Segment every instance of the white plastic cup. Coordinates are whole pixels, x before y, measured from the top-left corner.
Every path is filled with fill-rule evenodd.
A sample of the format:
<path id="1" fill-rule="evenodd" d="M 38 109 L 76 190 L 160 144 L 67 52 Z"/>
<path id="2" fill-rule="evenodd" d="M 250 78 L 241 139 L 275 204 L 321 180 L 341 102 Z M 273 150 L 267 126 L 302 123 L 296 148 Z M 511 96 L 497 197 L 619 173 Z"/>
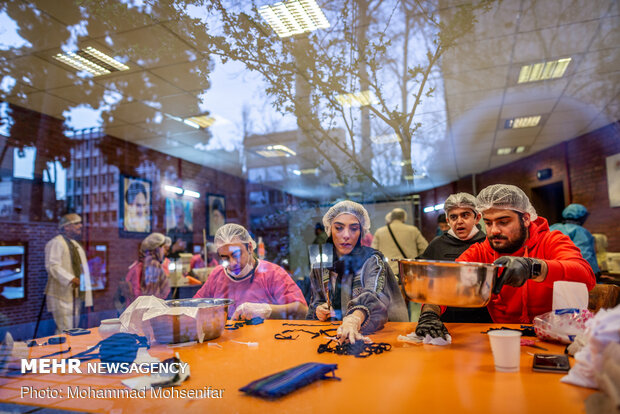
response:
<path id="1" fill-rule="evenodd" d="M 503 372 L 515 372 L 519 371 L 520 363 L 520 342 L 521 332 L 513 330 L 497 330 L 488 332 L 489 338 L 494 359 L 495 367 L 496 371 Z"/>

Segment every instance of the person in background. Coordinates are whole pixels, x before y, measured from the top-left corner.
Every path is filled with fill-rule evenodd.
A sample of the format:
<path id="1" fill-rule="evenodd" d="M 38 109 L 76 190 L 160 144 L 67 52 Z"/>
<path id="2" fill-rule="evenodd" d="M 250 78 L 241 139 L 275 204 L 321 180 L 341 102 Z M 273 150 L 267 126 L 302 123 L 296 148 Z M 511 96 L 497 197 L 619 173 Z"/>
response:
<path id="1" fill-rule="evenodd" d="M 588 211 L 584 205 L 574 203 L 569 205 L 563 210 L 562 215 L 563 220 L 562 224 L 557 223 L 552 225 L 550 231 L 557 230 L 568 236 L 580 250 L 584 258 L 590 265 L 597 278 L 600 277 L 601 272 L 598 263 L 596 255 L 594 238 L 590 232 L 583 226 L 589 215 Z"/>
<path id="2" fill-rule="evenodd" d="M 436 236 L 440 236 L 444 233 L 450 230 L 450 226 L 447 222 L 446 215 L 447 214 L 443 213 L 438 216 L 437 223 L 438 221 L 438 226 L 436 232 Z"/>
<path id="3" fill-rule="evenodd" d="M 467 249 L 476 243 L 484 242 L 486 236 L 480 229 L 479 223 L 481 215 L 476 208 L 476 199 L 473 195 L 466 193 L 457 193 L 449 196 L 444 203 L 444 210 L 451 230 L 432 240 L 426 249 L 418 258 L 428 260 L 454 261 Z M 449 307 L 441 317 L 443 322 L 464 322 L 487 323 L 493 322 L 486 308 L 467 308 Z M 422 306 L 422 312 L 426 309 Z"/>
<path id="4" fill-rule="evenodd" d="M 279 266 L 264 260 L 260 260 L 252 254 L 256 248 L 256 243 L 245 228 L 241 225 L 230 223 L 219 228 L 214 237 L 214 244 L 223 263 L 212 271 L 205 283 L 193 298 L 224 298 L 233 299 L 234 303 L 229 308 L 229 318 L 234 319 L 251 319 L 255 317 L 266 319 L 302 319 L 307 311 L 308 307 L 301 291 L 286 271 Z"/>
<path id="5" fill-rule="evenodd" d="M 89 307 L 93 307 L 93 301 L 90 275 L 86 257 L 84 250 L 76 239 L 80 239 L 82 234 L 82 221 L 79 215 L 72 213 L 62 216 L 58 226 L 60 233 L 49 241 L 45 247 L 45 266 L 48 276 L 45 292 L 48 311 L 52 313 L 56 326 L 56 333 L 60 335 L 64 330 L 78 327 L 78 323 L 82 305 Z"/>
<path id="6" fill-rule="evenodd" d="M 205 263 L 204 250 L 201 249 L 201 252 L 193 256 L 190 261 L 190 270 L 208 267 L 215 267 L 219 265 L 217 249 L 216 249 L 214 243 L 208 242 L 206 246 L 207 253 L 206 264 Z"/>
<path id="7" fill-rule="evenodd" d="M 315 226 L 315 237 L 312 243 L 313 244 L 317 244 L 321 245 L 325 243 L 328 237 L 322 224 L 323 223 L 316 223 Z"/>
<path id="8" fill-rule="evenodd" d="M 400 208 L 395 208 L 389 214 L 391 221 L 385 226 L 381 227 L 375 232 L 375 236 L 372 243 L 372 248 L 380 251 L 384 255 L 390 266 L 394 274 L 398 275 L 399 271 L 398 262 L 390 259 L 415 258 L 427 248 L 428 243 L 417 227 L 405 223 L 407 216 L 406 211 Z"/>
<path id="9" fill-rule="evenodd" d="M 211 235 L 215 234 L 219 228 L 225 224 L 226 212 L 223 204 L 220 198 L 214 198 L 211 207 L 211 214 L 209 220 L 209 231 Z"/>
<path id="10" fill-rule="evenodd" d="M 361 240 L 370 228 L 370 220 L 367 212 L 361 204 L 346 200 L 338 203 L 330 208 L 322 218 L 328 237 L 327 244 L 333 245 L 335 261 L 332 268 L 322 269 L 312 269 L 311 286 L 312 286 L 311 301 L 307 318 L 325 321 L 332 316 L 343 321 L 337 332 L 337 337 L 341 343 L 367 339 L 363 335 L 382 329 L 386 321 L 408 321 L 408 314 L 395 276 L 379 251 L 361 245 Z M 326 297 L 323 284 L 326 277 L 329 281 L 328 297 Z M 327 304 L 330 298 L 331 307 Z"/>
<path id="11" fill-rule="evenodd" d="M 483 189 L 477 197 L 476 209 L 482 213 L 487 229 L 487 239 L 482 243 L 476 243 L 458 257 L 456 261 L 490 263 L 503 266 L 493 286 L 491 300 L 487 307 L 494 323 L 531 323 L 534 316 L 551 311 L 552 305 L 553 283 L 560 280 L 572 281 L 585 283 L 589 291 L 595 286 L 595 279 L 592 269 L 570 238 L 559 232 L 551 232 L 546 219 L 538 216 L 529 199 L 521 189 L 512 185 L 496 184 Z M 430 335 L 434 337 L 440 336 L 444 337 L 448 333 L 439 316 L 445 308 L 434 305 L 426 305 L 416 329 L 416 334 L 420 336 Z"/>
<path id="12" fill-rule="evenodd" d="M 172 208 L 175 220 L 175 227 L 168 229 L 166 234 L 172 239 L 172 244 L 168 254 L 171 259 L 177 259 L 180 257 L 180 253 L 189 252 L 193 251 L 193 231 L 186 222 L 186 211 L 184 203 L 180 200 L 174 199 Z"/>
<path id="13" fill-rule="evenodd" d="M 162 263 L 162 268 L 166 276 L 170 277 L 170 260 L 168 256 L 169 255 L 172 243 L 172 239 L 171 238 L 166 236 L 165 238 L 164 247 L 164 259 Z"/>
<path id="14" fill-rule="evenodd" d="M 127 300 L 127 306 L 139 296 L 153 295 L 161 299 L 166 299 L 170 292 L 170 282 L 163 269 L 162 264 L 164 260 L 164 246 L 166 242 L 166 237 L 160 233 L 152 233 L 141 242 L 139 252 L 139 258 L 131 265 L 127 274 L 125 280 L 129 285 L 131 291 Z"/>

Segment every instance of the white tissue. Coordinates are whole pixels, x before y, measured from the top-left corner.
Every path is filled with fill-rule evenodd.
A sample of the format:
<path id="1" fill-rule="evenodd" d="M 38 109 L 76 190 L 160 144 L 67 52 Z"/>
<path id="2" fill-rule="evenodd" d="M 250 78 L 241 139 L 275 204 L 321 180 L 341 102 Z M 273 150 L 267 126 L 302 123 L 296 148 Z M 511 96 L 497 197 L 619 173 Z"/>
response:
<path id="1" fill-rule="evenodd" d="M 553 293 L 552 310 L 573 308 L 578 309 L 588 309 L 588 293 L 587 286 L 583 283 L 579 282 L 561 281 L 556 281 L 553 285 Z"/>
<path id="2" fill-rule="evenodd" d="M 602 372 L 603 356 L 603 352 L 609 343 L 620 343 L 620 304 L 612 309 L 601 309 L 593 318 L 586 322 L 586 335 L 588 339 L 587 345 L 575 354 L 576 363 L 566 376 L 561 379 L 562 382 L 589 388 L 597 388 L 596 377 L 596 373 Z"/>
<path id="3" fill-rule="evenodd" d="M 450 333 L 446 335 L 446 339 L 440 338 L 434 338 L 427 334 L 426 337 L 420 337 L 413 332 L 405 336 L 399 335 L 397 339 L 400 342 L 404 342 L 418 344 L 422 343 L 427 344 L 443 346 L 451 344 L 452 340 Z"/>
<path id="4" fill-rule="evenodd" d="M 121 332 L 127 332 L 146 336 L 150 342 L 153 338 L 152 330 L 149 323 L 143 323 L 143 316 L 148 311 L 164 311 L 169 308 L 165 303 L 165 301 L 154 296 L 140 296 L 134 300 L 126 310 L 120 315 L 119 319 L 121 323 Z"/>

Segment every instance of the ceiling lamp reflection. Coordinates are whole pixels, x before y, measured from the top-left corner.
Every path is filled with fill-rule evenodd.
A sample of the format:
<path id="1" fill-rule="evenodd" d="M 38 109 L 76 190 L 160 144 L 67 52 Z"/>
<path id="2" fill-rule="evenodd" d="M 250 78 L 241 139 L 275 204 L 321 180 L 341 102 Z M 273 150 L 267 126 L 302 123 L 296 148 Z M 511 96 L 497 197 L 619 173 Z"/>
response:
<path id="1" fill-rule="evenodd" d="M 424 179 L 428 177 L 427 174 L 423 173 L 421 174 L 409 175 L 405 175 L 403 178 L 408 181 L 411 180 L 419 180 Z"/>
<path id="2" fill-rule="evenodd" d="M 55 59 L 64 63 L 80 71 L 85 71 L 94 76 L 98 76 L 120 71 L 128 70 L 129 67 L 109 56 L 92 47 L 88 47 L 75 52 L 64 53 L 59 53 L 54 56 Z"/>
<path id="3" fill-rule="evenodd" d="M 371 141 L 376 144 L 383 144 L 396 143 L 401 141 L 401 139 L 399 135 L 395 133 L 391 134 L 387 134 L 376 136 L 371 137 Z"/>
<path id="4" fill-rule="evenodd" d="M 372 91 L 368 90 L 363 92 L 342 94 L 336 96 L 336 100 L 345 108 L 352 107 L 360 107 L 372 105 L 379 103 L 378 99 Z"/>
<path id="5" fill-rule="evenodd" d="M 539 125 L 541 119 L 541 115 L 537 115 L 535 116 L 519 117 L 511 119 L 505 120 L 505 129 L 512 129 L 523 128 L 534 127 Z"/>
<path id="6" fill-rule="evenodd" d="M 319 170 L 317 169 L 319 168 L 310 168 L 308 169 L 304 169 L 300 170 L 296 169 L 292 171 L 293 173 L 294 174 L 299 176 L 304 175 L 318 175 Z"/>
<path id="7" fill-rule="evenodd" d="M 340 182 L 336 182 L 334 183 L 330 183 L 330 186 L 335 188 L 339 187 L 343 187 L 344 185 L 344 183 Z"/>
<path id="8" fill-rule="evenodd" d="M 296 152 L 284 145 L 276 145 L 268 146 L 263 149 L 255 151 L 260 155 L 267 158 L 281 157 L 285 157 L 296 156 Z"/>
<path id="9" fill-rule="evenodd" d="M 547 62 L 543 62 L 522 66 L 519 75 L 517 83 L 521 84 L 522 83 L 561 78 L 565 73 L 572 58 L 564 58 L 562 59 Z"/>
<path id="10" fill-rule="evenodd" d="M 205 114 L 206 115 L 203 115 L 191 117 L 184 119 L 185 124 L 186 123 L 190 122 L 196 125 L 200 128 L 206 129 L 214 124 L 216 120 L 214 117 L 209 116 Z"/>
<path id="11" fill-rule="evenodd" d="M 328 28 L 330 25 L 322 11 L 314 0 L 288 0 L 290 1 L 276 3 L 272 6 L 267 5 L 260 7 L 258 11 L 261 15 L 279 36 L 283 38 L 320 29 Z"/>

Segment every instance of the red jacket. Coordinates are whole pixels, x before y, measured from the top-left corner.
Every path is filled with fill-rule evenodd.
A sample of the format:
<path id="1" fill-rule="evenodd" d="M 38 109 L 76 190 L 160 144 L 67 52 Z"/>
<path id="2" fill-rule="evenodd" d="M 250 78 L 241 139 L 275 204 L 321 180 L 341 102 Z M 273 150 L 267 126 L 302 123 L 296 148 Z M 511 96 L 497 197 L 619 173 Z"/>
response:
<path id="1" fill-rule="evenodd" d="M 531 323 L 535 316 L 551 311 L 554 282 L 559 280 L 583 282 L 590 291 L 595 285 L 595 278 L 592 270 L 587 261 L 583 258 L 579 249 L 567 236 L 558 231 L 550 231 L 546 218 L 539 217 L 529 225 L 529 236 L 523 247 L 510 256 L 516 256 L 537 258 L 545 261 L 548 267 L 548 272 L 545 280 L 541 282 L 529 280 L 521 287 L 517 288 L 505 285 L 499 295 L 493 295 L 488 306 L 489 313 L 495 323 Z M 491 263 L 502 255 L 493 250 L 487 238 L 484 242 L 475 244 L 459 256 L 456 260 L 470 262 Z"/>

